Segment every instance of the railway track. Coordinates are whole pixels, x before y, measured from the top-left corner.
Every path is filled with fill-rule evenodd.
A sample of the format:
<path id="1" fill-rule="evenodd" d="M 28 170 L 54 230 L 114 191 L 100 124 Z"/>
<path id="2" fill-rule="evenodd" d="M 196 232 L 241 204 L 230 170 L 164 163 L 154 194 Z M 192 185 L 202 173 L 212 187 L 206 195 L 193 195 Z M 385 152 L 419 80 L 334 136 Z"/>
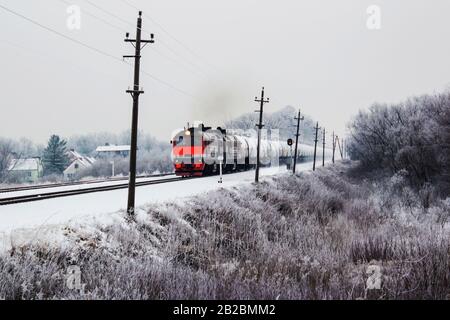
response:
<path id="1" fill-rule="evenodd" d="M 102 192 L 121 189 L 124 189 L 128 187 L 128 183 L 119 184 L 106 186 L 100 186 L 94 187 L 75 190 L 67 190 L 63 191 L 51 192 L 39 194 L 27 195 L 5 198 L 0 199 L 0 206 L 10 205 L 14 204 L 45 200 L 55 198 L 65 197 L 90 193 Z M 136 187 L 158 184 L 166 183 L 190 179 L 190 178 L 172 177 L 174 178 L 165 178 L 156 180 L 136 182 Z"/>
<path id="2" fill-rule="evenodd" d="M 0 193 L 9 193 L 21 191 L 28 191 L 32 190 L 45 189 L 59 187 L 71 186 L 84 185 L 92 184 L 109 182 L 122 181 L 128 180 L 128 177 L 118 177 L 114 178 L 99 180 L 97 179 L 93 180 L 89 180 L 73 182 L 65 182 L 59 183 L 47 184 L 28 186 L 24 186 L 0 189 Z M 138 176 L 137 179 L 141 178 L 162 177 L 174 175 L 172 172 L 168 174 L 164 174 L 144 175 Z"/>

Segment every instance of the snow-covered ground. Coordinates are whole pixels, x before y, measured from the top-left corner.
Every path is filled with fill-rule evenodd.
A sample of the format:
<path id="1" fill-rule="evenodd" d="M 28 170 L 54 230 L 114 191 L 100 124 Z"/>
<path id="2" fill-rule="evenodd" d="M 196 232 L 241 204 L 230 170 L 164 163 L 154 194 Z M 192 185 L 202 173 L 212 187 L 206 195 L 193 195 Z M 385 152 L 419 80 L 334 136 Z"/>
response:
<path id="1" fill-rule="evenodd" d="M 98 223 L 107 223 L 116 218 L 119 212 L 126 209 L 127 195 L 127 189 L 115 190 L 46 200 L 5 206 L 0 206 L 0 248 L 9 246 L 19 238 L 24 237 L 27 241 L 34 240 L 40 234 L 52 232 L 53 226 L 57 228 L 63 224 L 69 223 L 78 223 L 89 224 L 88 221 L 94 221 Z M 244 183 L 251 183 L 254 179 L 254 171 L 223 175 L 223 183 L 219 185 L 217 176 L 177 181 L 161 184 L 138 187 L 136 191 L 136 209 L 169 201 L 182 201 L 187 197 L 223 187 L 228 188 Z M 275 167 L 271 168 L 262 168 L 260 172 L 262 177 L 286 172 L 286 167 Z M 298 171 L 311 170 L 311 163 L 302 163 L 297 166 Z"/>

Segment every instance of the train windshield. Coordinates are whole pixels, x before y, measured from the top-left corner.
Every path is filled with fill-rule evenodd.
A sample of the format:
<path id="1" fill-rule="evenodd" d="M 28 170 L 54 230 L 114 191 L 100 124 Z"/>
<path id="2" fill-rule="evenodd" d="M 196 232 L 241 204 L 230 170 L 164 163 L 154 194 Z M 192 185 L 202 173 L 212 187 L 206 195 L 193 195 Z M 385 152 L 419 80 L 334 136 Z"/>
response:
<path id="1" fill-rule="evenodd" d="M 201 134 L 186 134 L 186 132 L 184 132 L 179 134 L 174 138 L 173 143 L 174 146 L 193 146 L 191 145 L 197 146 L 201 146 L 202 142 L 202 138 Z"/>

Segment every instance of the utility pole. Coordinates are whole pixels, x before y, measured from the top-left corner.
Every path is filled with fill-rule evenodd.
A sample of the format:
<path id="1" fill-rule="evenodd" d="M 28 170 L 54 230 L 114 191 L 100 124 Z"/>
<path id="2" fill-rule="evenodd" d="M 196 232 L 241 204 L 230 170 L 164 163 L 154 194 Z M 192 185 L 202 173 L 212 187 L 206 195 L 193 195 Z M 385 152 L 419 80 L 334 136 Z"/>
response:
<path id="1" fill-rule="evenodd" d="M 294 118 L 295 119 L 297 120 L 296 140 L 295 147 L 294 163 L 293 168 L 293 172 L 295 175 L 296 170 L 296 166 L 298 153 L 298 142 L 300 134 L 299 132 L 300 122 L 304 120 L 304 117 L 301 117 L 301 112 L 299 109 L 298 113 L 298 117 Z"/>
<path id="2" fill-rule="evenodd" d="M 264 87 L 262 87 L 261 98 L 262 99 L 257 99 L 259 98 L 255 97 L 255 102 L 259 102 L 260 104 L 260 110 L 254 112 L 259 112 L 259 123 L 256 125 L 258 129 L 257 148 L 257 154 L 255 178 L 255 182 L 258 183 L 259 181 L 259 177 L 260 157 L 260 149 L 261 131 L 264 126 L 262 123 L 263 117 L 263 111 L 264 103 L 269 103 L 269 99 L 264 100 Z"/>
<path id="3" fill-rule="evenodd" d="M 343 159 L 343 152 L 341 146 L 340 141 L 338 136 L 336 136 L 337 145 L 341 156 L 341 159 Z"/>
<path id="4" fill-rule="evenodd" d="M 332 162 L 334 165 L 335 161 L 335 150 L 336 146 L 335 139 L 335 134 L 333 130 L 332 137 Z"/>
<path id="5" fill-rule="evenodd" d="M 344 159 L 348 158 L 347 157 L 347 140 L 344 139 L 343 143 L 342 141 L 342 148 L 344 151 Z"/>
<path id="6" fill-rule="evenodd" d="M 322 165 L 324 168 L 325 164 L 325 151 L 326 139 L 325 141 L 326 137 L 326 130 L 324 127 L 323 132 L 323 152 Z"/>
<path id="7" fill-rule="evenodd" d="M 316 163 L 317 146 L 318 140 L 318 129 L 319 131 L 318 121 L 315 128 L 315 139 L 314 156 L 313 167 L 313 171 L 315 171 Z"/>
<path id="8" fill-rule="evenodd" d="M 145 92 L 140 89 L 139 85 L 140 77 L 140 69 L 141 49 L 149 43 L 154 43 L 153 34 L 150 35 L 150 40 L 145 40 L 141 39 L 142 23 L 142 11 L 139 11 L 139 16 L 137 20 L 136 39 L 129 39 L 129 33 L 126 33 L 126 38 L 124 41 L 132 44 L 135 48 L 135 55 L 127 55 L 122 58 L 134 58 L 134 85 L 133 90 L 127 90 L 126 92 L 131 94 L 133 101 L 132 117 L 131 140 L 130 161 L 129 182 L 128 195 L 127 212 L 130 217 L 134 217 L 135 207 L 135 198 L 136 176 L 136 164 L 137 144 L 138 122 L 139 96 Z"/>

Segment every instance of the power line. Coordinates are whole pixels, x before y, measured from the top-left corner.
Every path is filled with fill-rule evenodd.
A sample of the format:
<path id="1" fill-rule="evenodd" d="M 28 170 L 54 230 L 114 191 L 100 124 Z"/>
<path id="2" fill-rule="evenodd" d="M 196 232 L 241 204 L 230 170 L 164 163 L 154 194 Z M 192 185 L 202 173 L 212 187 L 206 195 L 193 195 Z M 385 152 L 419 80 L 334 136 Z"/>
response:
<path id="1" fill-rule="evenodd" d="M 40 23 L 17 12 L 10 9 L 0 4 L 0 8 L 8 12 L 29 22 L 47 31 L 57 35 L 65 39 L 82 46 L 90 50 L 102 55 L 123 63 L 122 59 L 104 51 L 96 48 L 90 45 L 78 40 L 64 34 Z M 195 99 L 195 97 L 183 90 L 178 88 L 171 84 L 151 74 L 144 71 L 140 71 L 144 74 L 150 77 L 154 80 L 178 92 Z"/>
<path id="2" fill-rule="evenodd" d="M 141 70 L 140 73 L 147 76 L 156 81 L 159 82 L 172 89 L 195 100 L 197 100 L 197 98 L 191 94 L 183 90 L 178 88 L 167 82 L 149 73 L 144 70 Z M 124 63 L 128 64 L 128 65 L 132 66 L 129 62 L 125 61 Z"/>
<path id="3" fill-rule="evenodd" d="M 152 48 L 152 52 L 153 51 L 159 55 L 167 60 L 171 61 L 171 62 L 183 67 L 186 70 L 190 72 L 194 72 L 196 76 L 206 77 L 206 75 L 202 73 L 195 69 L 188 69 L 188 67 L 177 60 L 173 58 L 166 55 L 162 52 L 156 48 Z"/>
<path id="4" fill-rule="evenodd" d="M 134 28 L 134 25 L 128 21 L 112 13 L 97 5 L 92 2 L 93 1 L 87 0 L 83 0 L 92 6 L 104 12 L 108 15 L 113 17 L 122 22 L 130 26 L 133 26 Z M 139 29 L 141 29 L 140 27 Z"/>
<path id="5" fill-rule="evenodd" d="M 68 60 L 63 59 L 59 56 L 42 51 L 37 51 L 36 48 L 31 49 L 22 45 L 4 39 L 0 39 L 0 43 L 3 43 L 7 45 L 28 53 L 35 56 L 46 59 L 53 62 L 58 61 L 67 66 L 71 68 L 77 69 L 78 71 L 83 72 L 87 71 L 94 72 L 101 74 L 109 78 L 115 77 L 115 78 L 119 79 L 118 75 L 113 73 L 106 73 L 100 70 L 95 70 L 77 62 L 72 62 L 68 63 Z M 22 85 L 21 83 L 18 84 Z"/>
<path id="6" fill-rule="evenodd" d="M 27 21 L 41 28 L 75 43 L 91 50 L 97 53 L 108 57 L 118 61 L 122 62 L 122 59 L 106 52 L 102 50 L 96 48 L 64 34 L 51 28 L 44 25 L 21 14 L 10 9 L 0 4 L 0 8 L 6 11 Z"/>
<path id="7" fill-rule="evenodd" d="M 145 13 L 142 14 L 151 21 L 157 26 L 166 34 L 181 46 L 188 51 L 194 56 L 203 61 L 205 64 L 214 69 L 216 69 L 216 68 L 206 61 L 203 57 L 198 54 L 184 43 L 178 39 L 173 35 L 152 17 Z M 122 2 L 132 8 L 139 10 L 139 8 L 132 4 L 128 1 L 124 0 L 119 0 Z"/>
<path id="8" fill-rule="evenodd" d="M 125 32 L 129 31 L 127 30 L 126 29 L 113 24 L 108 21 L 107 20 L 97 16 L 84 9 L 83 10 L 83 14 L 85 14 L 97 20 L 101 21 L 101 22 L 110 26 L 118 30 Z M 57 0 L 67 5 L 71 5 L 71 3 L 65 0 Z"/>
<path id="9" fill-rule="evenodd" d="M 103 23 L 123 32 L 128 32 L 128 30 L 120 26 L 118 26 L 90 12 L 83 8 L 83 13 Z M 162 57 L 185 68 L 187 67 L 179 61 L 173 58 L 166 55 L 162 52 L 156 48 L 151 49 Z M 105 11 L 97 5 L 92 4 L 91 2 L 87 1 L 90 4 L 96 8 L 103 11 L 107 14 L 120 19 L 128 24 L 133 25 L 127 22 L 121 18 L 118 17 L 112 13 Z M 197 70 L 195 65 L 192 65 L 193 69 L 188 71 L 193 72 L 191 71 L 197 72 L 197 75 L 206 76 L 204 73 Z M 173 51 L 170 47 L 160 40 L 157 41 L 175 54 L 178 55 L 177 53 Z M 69 1 L 63 0 L 56 0 L 68 5 L 70 5 Z"/>
<path id="10" fill-rule="evenodd" d="M 189 60 L 184 57 L 175 50 L 170 47 L 167 43 L 160 39 L 158 39 L 158 42 L 174 55 L 185 61 L 189 65 L 193 68 L 199 73 L 206 77 L 208 77 L 206 73 L 202 69 L 201 67 Z M 109 11 L 100 6 L 95 4 L 89 0 L 83 0 L 90 5 L 110 16 L 126 24 L 134 27 L 134 25 L 128 21 Z M 169 60 L 178 61 L 168 57 L 161 53 L 159 54 Z M 144 32 L 150 33 L 149 31 L 141 27 L 138 29 Z M 139 11 L 141 11 L 138 8 L 131 5 L 126 3 Z M 143 15 L 153 21 L 153 20 L 144 13 Z M 121 30 L 126 30 L 120 27 L 114 26 Z M 104 20 L 100 18 L 96 17 L 98 20 Z M 111 25 L 108 21 L 107 23 Z M 61 0 L 59 1 L 65 1 Z M 179 63 L 181 62 L 176 62 Z"/>

